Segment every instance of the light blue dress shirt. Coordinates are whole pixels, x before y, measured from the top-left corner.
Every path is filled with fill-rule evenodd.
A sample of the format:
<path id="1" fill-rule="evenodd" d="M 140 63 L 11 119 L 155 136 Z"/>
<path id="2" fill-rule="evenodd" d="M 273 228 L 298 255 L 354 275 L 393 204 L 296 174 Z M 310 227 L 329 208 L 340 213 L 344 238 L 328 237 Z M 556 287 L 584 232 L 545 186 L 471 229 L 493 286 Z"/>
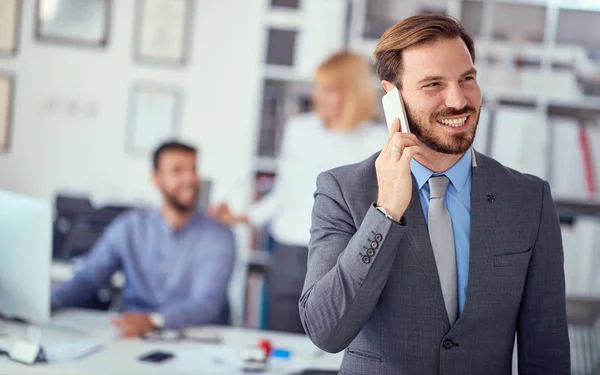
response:
<path id="1" fill-rule="evenodd" d="M 158 210 L 134 209 L 116 218 L 106 230 L 77 270 L 73 279 L 54 290 L 52 294 L 52 308 L 58 308 L 80 305 L 83 300 L 92 296 L 109 281 L 112 274 L 119 269 L 123 270 L 126 280 L 122 293 L 121 311 L 154 312 L 161 314 L 165 319 L 165 328 L 180 328 L 187 325 L 213 324 L 226 323 L 228 317 L 226 309 L 228 286 L 234 268 L 236 249 L 234 237 L 230 229 L 200 213 L 195 213 L 184 227 L 174 232 L 167 224 Z"/>
<path id="2" fill-rule="evenodd" d="M 456 254 L 458 289 L 458 314 L 462 314 L 466 298 L 469 266 L 470 240 L 470 223 L 472 164 L 472 157 L 471 150 L 468 150 L 460 160 L 448 170 L 442 173 L 434 173 L 413 159 L 411 161 L 411 171 L 417 183 L 421 203 L 426 221 L 428 221 L 428 213 L 430 194 L 428 181 L 431 176 L 444 174 L 449 178 L 450 182 L 446 193 L 445 200 L 452 222 Z"/>

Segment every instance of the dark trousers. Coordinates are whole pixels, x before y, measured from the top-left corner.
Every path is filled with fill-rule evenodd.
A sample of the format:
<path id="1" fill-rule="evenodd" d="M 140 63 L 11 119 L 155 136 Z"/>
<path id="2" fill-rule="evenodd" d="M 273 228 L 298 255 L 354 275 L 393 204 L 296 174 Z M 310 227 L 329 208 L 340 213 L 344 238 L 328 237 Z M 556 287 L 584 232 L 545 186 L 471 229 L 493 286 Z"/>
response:
<path id="1" fill-rule="evenodd" d="M 276 331 L 280 331 L 294 333 L 305 333 L 300 320 L 298 303 L 302 290 L 307 268 L 307 257 L 308 251 L 307 247 L 287 245 L 275 242 L 271 264 L 267 272 L 266 278 L 267 286 L 267 329 Z"/>

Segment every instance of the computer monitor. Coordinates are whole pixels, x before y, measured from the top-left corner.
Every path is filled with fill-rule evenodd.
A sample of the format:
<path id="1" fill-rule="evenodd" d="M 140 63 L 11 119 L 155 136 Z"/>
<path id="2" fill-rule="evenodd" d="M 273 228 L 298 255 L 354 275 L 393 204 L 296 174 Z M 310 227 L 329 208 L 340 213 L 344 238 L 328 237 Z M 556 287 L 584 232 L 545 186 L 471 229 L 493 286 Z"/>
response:
<path id="1" fill-rule="evenodd" d="M 24 320 L 33 324 L 44 324 L 50 321 L 50 300 L 51 280 L 50 276 L 52 243 L 52 206 L 50 202 L 41 199 L 6 191 L 0 191 L 0 314 L 6 318 L 14 318 Z"/>

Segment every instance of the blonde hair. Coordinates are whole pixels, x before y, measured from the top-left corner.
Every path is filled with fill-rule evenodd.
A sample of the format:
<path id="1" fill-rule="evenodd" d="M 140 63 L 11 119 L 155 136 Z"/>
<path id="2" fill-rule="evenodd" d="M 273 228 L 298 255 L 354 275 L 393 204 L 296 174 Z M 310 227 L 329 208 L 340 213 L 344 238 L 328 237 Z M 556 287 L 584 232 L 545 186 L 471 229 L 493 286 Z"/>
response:
<path id="1" fill-rule="evenodd" d="M 388 29 L 381 37 L 375 49 L 374 54 L 377 74 L 381 80 L 386 80 L 393 83 L 399 88 L 401 88 L 401 82 L 400 77 L 402 73 L 403 67 L 402 53 L 404 49 L 414 46 L 424 45 L 435 42 L 442 39 L 460 37 L 466 45 L 471 56 L 473 63 L 475 62 L 475 48 L 473 39 L 466 31 L 461 23 L 452 17 L 438 14 L 424 14 L 410 17 L 396 24 Z"/>
<path id="2" fill-rule="evenodd" d="M 336 87 L 341 92 L 342 100 L 341 118 L 344 124 L 350 129 L 354 129 L 371 119 L 376 115 L 376 92 L 372 73 L 366 58 L 358 54 L 346 51 L 342 51 L 334 54 L 318 66 L 315 75 L 315 80 L 318 81 L 322 80 Z"/>

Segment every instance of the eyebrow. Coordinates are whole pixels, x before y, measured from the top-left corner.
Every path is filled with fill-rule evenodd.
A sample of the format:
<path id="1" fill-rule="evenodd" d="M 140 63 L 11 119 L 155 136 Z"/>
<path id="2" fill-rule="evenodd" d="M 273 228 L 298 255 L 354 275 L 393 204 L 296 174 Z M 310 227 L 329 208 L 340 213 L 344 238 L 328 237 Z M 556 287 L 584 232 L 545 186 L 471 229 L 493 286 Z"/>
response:
<path id="1" fill-rule="evenodd" d="M 418 81 L 417 84 L 420 84 L 431 81 L 443 80 L 444 76 L 428 76 Z M 473 67 L 460 75 L 461 78 L 470 75 L 476 74 L 477 70 Z"/>

